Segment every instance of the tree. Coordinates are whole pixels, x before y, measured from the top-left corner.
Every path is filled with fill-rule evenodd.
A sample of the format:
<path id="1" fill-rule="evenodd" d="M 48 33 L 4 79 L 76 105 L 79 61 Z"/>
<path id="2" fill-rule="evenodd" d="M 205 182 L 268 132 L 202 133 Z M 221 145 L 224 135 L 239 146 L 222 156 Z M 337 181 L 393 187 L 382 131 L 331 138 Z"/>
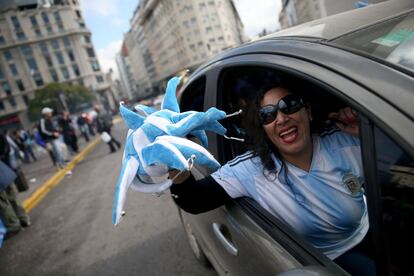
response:
<path id="1" fill-rule="evenodd" d="M 43 88 L 39 89 L 35 91 L 35 97 L 29 102 L 29 106 L 28 110 L 31 119 L 36 120 L 41 117 L 41 109 L 44 107 L 49 107 L 57 111 L 62 111 L 67 108 L 70 113 L 74 113 L 78 111 L 78 107 L 87 103 L 91 103 L 96 100 L 95 95 L 87 88 L 81 85 L 70 85 L 62 83 L 51 83 Z"/>

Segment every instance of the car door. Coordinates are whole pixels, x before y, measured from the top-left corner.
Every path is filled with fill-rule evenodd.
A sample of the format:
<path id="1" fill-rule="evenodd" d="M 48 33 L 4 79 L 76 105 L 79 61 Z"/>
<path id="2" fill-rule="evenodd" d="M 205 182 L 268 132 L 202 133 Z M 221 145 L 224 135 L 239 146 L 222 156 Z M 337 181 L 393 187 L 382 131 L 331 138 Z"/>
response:
<path id="1" fill-rule="evenodd" d="M 300 237 L 285 225 L 276 219 L 257 204 L 247 199 L 237 199 L 232 203 L 212 211 L 203 214 L 195 215 L 184 214 L 193 222 L 193 227 L 197 233 L 201 243 L 206 250 L 206 254 L 217 270 L 223 273 L 234 275 L 251 275 L 255 273 L 270 275 L 274 275 L 297 268 L 302 268 L 316 267 L 320 269 L 319 273 L 328 273 L 326 275 L 343 274 L 344 272 L 319 252 L 311 247 Z M 222 70 L 230 68 L 238 68 L 244 66 L 255 66 L 274 67 L 290 74 L 294 72 L 309 80 L 310 76 L 299 71 L 304 69 L 319 72 L 321 78 L 326 77 L 327 81 L 357 92 L 363 89 L 345 78 L 314 64 L 309 63 L 305 61 L 272 55 L 245 55 L 240 57 L 236 57 L 220 62 L 221 66 L 214 67 L 202 73 L 206 78 L 205 83 L 204 110 L 212 106 L 222 107 L 227 100 L 221 97 L 220 79 Z M 229 146 L 222 137 L 209 133 L 209 151 L 219 159 L 222 164 L 231 159 L 228 152 Z M 183 99 L 196 97 L 186 97 L 186 93 L 190 93 L 190 89 L 183 92 Z M 199 177 L 205 176 L 207 172 L 200 172 Z M 280 66 L 281 62 L 290 66 Z M 327 84 L 319 81 L 323 85 Z"/>

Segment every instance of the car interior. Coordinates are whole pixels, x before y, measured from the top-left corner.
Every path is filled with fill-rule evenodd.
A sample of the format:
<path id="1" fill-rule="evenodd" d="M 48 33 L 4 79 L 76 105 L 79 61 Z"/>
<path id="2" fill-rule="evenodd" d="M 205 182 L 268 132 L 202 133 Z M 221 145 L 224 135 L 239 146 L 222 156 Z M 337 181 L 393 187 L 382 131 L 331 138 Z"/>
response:
<path id="1" fill-rule="evenodd" d="M 246 118 L 248 115 L 248 107 L 253 104 L 256 95 L 255 91 L 260 91 L 264 87 L 268 87 L 273 83 L 279 83 L 300 94 L 309 105 L 312 111 L 313 118 L 312 125 L 313 131 L 318 133 L 330 128 L 334 127 L 334 123 L 328 118 L 327 114 L 347 105 L 345 103 L 326 91 L 322 87 L 308 81 L 296 78 L 271 68 L 261 67 L 238 67 L 224 71 L 219 82 L 219 93 L 223 93 L 221 99 L 218 103 L 224 111 L 228 114 L 242 110 L 242 113 L 238 116 L 231 117 L 223 122 L 228 131 L 227 136 L 236 137 L 246 139 L 246 135 L 245 126 L 247 122 Z M 235 140 L 225 140 L 223 148 L 225 150 L 224 159 L 219 161 L 226 162 L 247 151 L 246 143 Z"/>

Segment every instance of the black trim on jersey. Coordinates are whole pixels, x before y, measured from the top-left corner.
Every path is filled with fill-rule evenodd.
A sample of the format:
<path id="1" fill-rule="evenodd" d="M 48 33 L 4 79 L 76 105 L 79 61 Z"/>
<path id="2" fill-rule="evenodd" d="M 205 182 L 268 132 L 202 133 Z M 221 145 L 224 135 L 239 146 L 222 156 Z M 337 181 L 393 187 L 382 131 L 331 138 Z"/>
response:
<path id="1" fill-rule="evenodd" d="M 171 193 L 176 204 L 185 211 L 192 214 L 197 214 L 209 211 L 219 207 L 232 199 L 226 192 L 222 186 L 220 185 L 210 176 L 200 180 L 196 181 L 192 175 L 186 181 L 180 184 L 173 184 L 170 188 Z"/>

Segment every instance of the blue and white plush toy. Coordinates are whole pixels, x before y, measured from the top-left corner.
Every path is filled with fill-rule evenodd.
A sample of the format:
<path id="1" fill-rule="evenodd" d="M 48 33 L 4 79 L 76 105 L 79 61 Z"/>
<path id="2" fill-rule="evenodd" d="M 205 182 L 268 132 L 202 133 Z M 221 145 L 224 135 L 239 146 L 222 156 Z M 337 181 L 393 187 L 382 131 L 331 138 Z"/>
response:
<path id="1" fill-rule="evenodd" d="M 191 111 L 180 113 L 179 107 L 176 96 L 176 90 L 181 78 L 175 77 L 168 82 L 166 91 L 160 111 L 143 105 L 134 106 L 138 113 L 133 112 L 121 104 L 120 112 L 129 129 L 127 136 L 123 159 L 123 165 L 117 185 L 113 213 L 113 222 L 116 226 L 124 214 L 123 209 L 128 188 L 147 193 L 161 194 L 172 185 L 172 180 L 168 178 L 168 171 L 174 169 L 182 171 L 189 170 L 194 162 L 216 170 L 220 165 L 206 149 L 208 141 L 205 131 L 209 130 L 224 136 L 226 129 L 217 121 L 226 118 L 226 113 L 215 108 L 211 108 L 204 112 Z M 201 140 L 202 146 L 185 138 L 189 133 Z"/>

